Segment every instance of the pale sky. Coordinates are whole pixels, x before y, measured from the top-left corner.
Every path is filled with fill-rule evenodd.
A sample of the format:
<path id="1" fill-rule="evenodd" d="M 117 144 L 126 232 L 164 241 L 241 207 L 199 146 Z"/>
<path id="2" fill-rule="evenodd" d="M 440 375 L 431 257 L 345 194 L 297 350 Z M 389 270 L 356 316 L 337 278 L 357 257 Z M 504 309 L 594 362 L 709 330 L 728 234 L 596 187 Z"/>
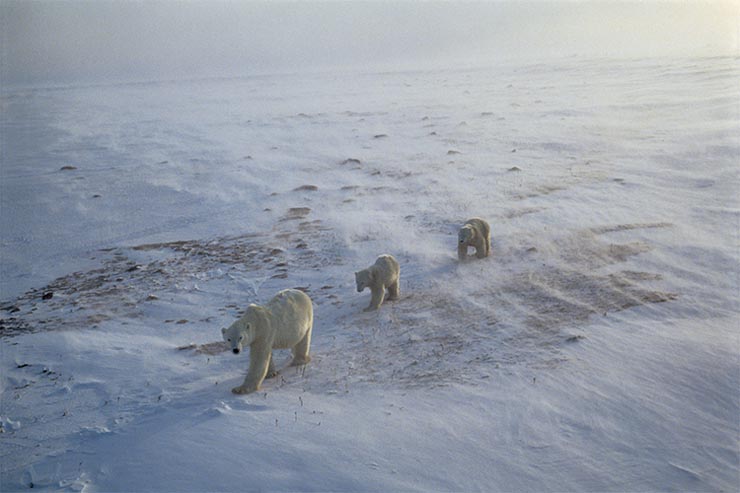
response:
<path id="1" fill-rule="evenodd" d="M 737 55 L 740 20 L 740 0 L 615 2 L 611 1 L 479 2 L 434 2 L 412 1 L 360 2 L 122 1 L 60 1 L 0 0 L 0 26 L 2 33 L 1 84 L 115 80 L 143 80 L 186 77 L 233 76 L 275 72 L 295 72 L 341 66 L 371 68 L 466 64 L 491 65 L 513 59 L 539 59 L 570 56 L 610 56 L 623 57 L 681 55 Z"/>

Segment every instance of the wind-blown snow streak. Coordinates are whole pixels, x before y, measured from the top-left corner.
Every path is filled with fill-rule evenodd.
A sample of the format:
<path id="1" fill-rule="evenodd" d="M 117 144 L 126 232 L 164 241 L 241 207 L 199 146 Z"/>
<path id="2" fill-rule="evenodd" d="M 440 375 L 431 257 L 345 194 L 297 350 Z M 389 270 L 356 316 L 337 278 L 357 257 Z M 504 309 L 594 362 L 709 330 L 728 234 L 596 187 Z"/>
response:
<path id="1" fill-rule="evenodd" d="M 588 60 L 477 70 L 282 77 L 40 90 L 2 94 L 2 241 L 3 273 L 1 453 L 3 489 L 178 491 L 266 489 L 281 491 L 454 490 L 477 491 L 735 490 L 738 486 L 738 271 L 740 120 L 737 58 L 620 61 Z M 219 329 L 235 320 L 251 302 L 262 303 L 287 286 L 305 290 L 316 303 L 311 363 L 303 368 L 286 368 L 257 394 L 239 398 L 228 393 L 246 371 L 247 357 L 222 352 Z M 382 253 L 392 253 L 401 263 L 401 299 L 364 314 L 368 293 L 355 293 L 353 273 Z M 492 257 L 459 265 L 456 259 L 456 229 L 472 215 L 489 219 L 493 235 Z M 278 367 L 286 367 L 288 353 L 277 351 Z"/>

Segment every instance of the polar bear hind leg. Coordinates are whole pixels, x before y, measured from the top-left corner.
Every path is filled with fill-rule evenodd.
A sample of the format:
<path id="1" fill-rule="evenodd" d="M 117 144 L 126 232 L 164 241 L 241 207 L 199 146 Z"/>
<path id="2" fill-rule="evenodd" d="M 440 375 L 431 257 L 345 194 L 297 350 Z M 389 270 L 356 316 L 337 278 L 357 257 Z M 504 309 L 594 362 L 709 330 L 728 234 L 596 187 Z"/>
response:
<path id="1" fill-rule="evenodd" d="M 485 258 L 488 254 L 488 248 L 486 238 L 482 237 L 478 238 L 475 244 L 476 253 L 476 257 L 480 259 Z"/>
<path id="2" fill-rule="evenodd" d="M 311 332 L 312 328 L 310 326 L 305 335 L 292 350 L 293 356 L 290 366 L 301 366 L 307 364 L 311 359 L 309 355 L 311 336 Z"/>
<path id="3" fill-rule="evenodd" d="M 490 228 L 486 228 L 486 230 L 484 234 L 484 238 L 485 256 L 489 256 L 491 252 L 491 237 Z"/>

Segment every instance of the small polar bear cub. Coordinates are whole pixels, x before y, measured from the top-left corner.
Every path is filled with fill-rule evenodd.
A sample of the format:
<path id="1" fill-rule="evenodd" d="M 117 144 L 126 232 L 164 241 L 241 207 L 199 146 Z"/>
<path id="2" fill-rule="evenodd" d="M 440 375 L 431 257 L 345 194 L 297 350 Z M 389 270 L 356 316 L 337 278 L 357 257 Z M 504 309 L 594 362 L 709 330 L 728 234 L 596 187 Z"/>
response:
<path id="1" fill-rule="evenodd" d="M 484 258 L 489 256 L 491 248 L 490 227 L 486 221 L 480 218 L 470 218 L 459 231 L 458 236 L 458 257 L 460 261 L 465 261 L 468 257 L 468 247 L 474 247 L 476 251 L 476 258 Z"/>
<path id="2" fill-rule="evenodd" d="M 388 300 L 394 300 L 398 299 L 400 292 L 399 286 L 400 276 L 400 267 L 396 259 L 391 255 L 385 254 L 378 257 L 373 265 L 368 268 L 355 273 L 357 292 L 361 292 L 366 288 L 370 288 L 371 294 L 371 301 L 369 306 L 364 309 L 365 312 L 378 309 L 384 300 L 386 288 L 388 291 Z"/>
<path id="3" fill-rule="evenodd" d="M 244 315 L 227 329 L 222 329 L 223 338 L 230 346 L 234 354 L 239 354 L 245 346 L 250 348 L 249 365 L 246 377 L 242 385 L 232 389 L 232 393 L 243 394 L 257 391 L 266 377 L 277 376 L 272 357 L 272 348 L 279 349 L 291 348 L 293 357 L 291 366 L 304 365 L 310 361 L 309 353 L 313 321 L 313 308 L 311 298 L 301 290 L 287 289 L 279 292 L 264 306 L 250 304 Z"/>

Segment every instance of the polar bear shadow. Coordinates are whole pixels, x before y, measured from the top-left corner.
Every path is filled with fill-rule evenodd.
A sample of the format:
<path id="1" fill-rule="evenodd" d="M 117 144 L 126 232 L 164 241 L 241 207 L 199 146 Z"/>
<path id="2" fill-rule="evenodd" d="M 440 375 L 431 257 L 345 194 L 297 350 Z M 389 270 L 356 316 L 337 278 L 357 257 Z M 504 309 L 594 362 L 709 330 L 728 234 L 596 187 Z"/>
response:
<path id="1" fill-rule="evenodd" d="M 251 404 L 245 399 L 239 397 L 235 395 L 228 405 L 232 409 L 237 411 L 250 412 L 262 412 L 267 411 L 272 409 L 272 407 L 265 405 Z"/>
<path id="2" fill-rule="evenodd" d="M 225 415 L 233 414 L 235 412 L 239 413 L 250 412 L 264 412 L 272 409 L 270 406 L 264 405 L 251 404 L 245 399 L 235 396 L 227 402 L 227 401 L 222 400 L 206 409 L 197 416 L 203 421 L 221 417 Z"/>

